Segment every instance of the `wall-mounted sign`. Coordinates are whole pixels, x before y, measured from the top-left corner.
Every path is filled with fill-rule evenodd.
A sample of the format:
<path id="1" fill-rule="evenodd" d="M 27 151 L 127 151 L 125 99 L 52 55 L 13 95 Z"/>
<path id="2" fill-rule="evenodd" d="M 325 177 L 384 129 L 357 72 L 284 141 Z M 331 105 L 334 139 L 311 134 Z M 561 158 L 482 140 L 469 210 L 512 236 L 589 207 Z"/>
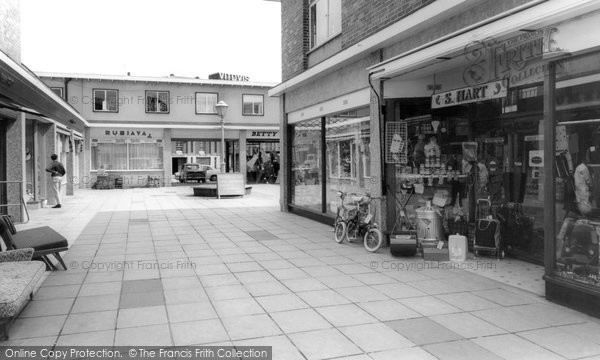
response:
<path id="1" fill-rule="evenodd" d="M 529 151 L 529 166 L 532 167 L 544 167 L 544 157 L 543 150 L 531 150 L 533 151 Z"/>
<path id="2" fill-rule="evenodd" d="M 209 75 L 209 79 L 218 80 L 219 80 L 240 81 L 247 82 L 249 81 L 249 77 L 244 75 L 232 74 L 224 73 L 218 72 L 220 73 L 214 73 Z"/>
<path id="3" fill-rule="evenodd" d="M 438 94 L 433 95 L 431 105 L 432 108 L 440 108 L 476 102 L 499 98 L 504 98 L 507 94 L 507 85 L 506 80 L 499 80 L 479 85 L 453 90 Z"/>
<path id="4" fill-rule="evenodd" d="M 126 140 L 129 142 L 133 140 L 140 142 L 140 140 L 144 140 L 147 142 L 149 140 L 162 139 L 163 135 L 163 129 L 152 129 L 134 128 L 130 129 L 112 128 L 91 128 L 90 133 L 91 137 L 101 140 L 102 142 L 106 142 L 106 140 Z"/>
<path id="5" fill-rule="evenodd" d="M 249 139 L 270 139 L 275 140 L 279 139 L 279 132 L 277 131 L 272 131 L 252 130 L 247 130 L 246 134 L 246 138 Z"/>

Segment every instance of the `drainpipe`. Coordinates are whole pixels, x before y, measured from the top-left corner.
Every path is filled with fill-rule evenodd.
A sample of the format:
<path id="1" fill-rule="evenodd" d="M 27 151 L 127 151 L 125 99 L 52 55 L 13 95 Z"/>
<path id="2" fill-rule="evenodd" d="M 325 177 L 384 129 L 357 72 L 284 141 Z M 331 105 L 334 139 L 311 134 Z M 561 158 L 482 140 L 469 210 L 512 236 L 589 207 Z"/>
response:
<path id="1" fill-rule="evenodd" d="M 64 81 L 64 100 L 68 103 L 69 103 L 68 99 L 69 99 L 68 89 L 68 85 L 72 78 L 65 78 Z"/>
<path id="2" fill-rule="evenodd" d="M 381 191 L 383 195 L 386 183 L 385 178 L 385 158 L 384 153 L 385 149 L 384 138 L 384 125 L 383 113 L 381 103 L 381 99 L 378 91 L 374 87 L 372 83 L 372 75 L 386 70 L 384 69 L 380 69 L 373 72 L 368 73 L 368 82 L 371 88 L 375 94 L 377 99 L 377 108 L 379 124 L 380 134 L 379 133 L 380 139 L 380 152 L 381 180 Z"/>

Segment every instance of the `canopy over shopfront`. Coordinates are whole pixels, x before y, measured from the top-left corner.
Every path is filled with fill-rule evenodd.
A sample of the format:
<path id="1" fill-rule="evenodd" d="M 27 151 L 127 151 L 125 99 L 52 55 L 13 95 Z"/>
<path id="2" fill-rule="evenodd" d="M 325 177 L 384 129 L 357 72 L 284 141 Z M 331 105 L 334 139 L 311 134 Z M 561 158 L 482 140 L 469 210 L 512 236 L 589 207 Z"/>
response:
<path id="1" fill-rule="evenodd" d="M 78 132 L 83 133 L 84 129 L 88 124 L 86 120 L 64 100 L 56 94 L 48 87 L 35 75 L 25 67 L 19 64 L 2 52 L 0 52 L 0 109 L 2 108 L 22 112 L 51 120 L 63 125 L 68 128 Z"/>

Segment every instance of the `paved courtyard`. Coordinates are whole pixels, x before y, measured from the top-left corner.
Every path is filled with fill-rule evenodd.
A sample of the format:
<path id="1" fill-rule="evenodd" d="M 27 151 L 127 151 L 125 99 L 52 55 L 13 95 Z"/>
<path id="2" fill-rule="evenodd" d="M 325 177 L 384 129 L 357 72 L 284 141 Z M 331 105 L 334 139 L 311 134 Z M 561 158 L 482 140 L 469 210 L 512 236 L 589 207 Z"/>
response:
<path id="1" fill-rule="evenodd" d="M 278 206 L 279 188 L 273 185 L 257 185 L 249 197 L 219 200 L 192 197 L 190 187 L 144 189 L 83 191 L 66 199 L 64 208 L 32 210 L 32 221 L 20 228 L 50 224 L 69 238 L 72 246 L 64 258 L 70 270 L 51 272 L 10 330 L 11 339 L 0 345 L 228 345 L 273 346 L 275 359 L 600 359 L 600 321 L 544 300 L 539 267 L 508 260 L 481 259 L 467 263 L 470 269 L 442 268 L 415 258 L 407 259 L 392 258 L 386 248 L 375 254 L 367 253 L 360 244 L 336 244 L 330 227 L 290 214 L 281 213 Z"/>

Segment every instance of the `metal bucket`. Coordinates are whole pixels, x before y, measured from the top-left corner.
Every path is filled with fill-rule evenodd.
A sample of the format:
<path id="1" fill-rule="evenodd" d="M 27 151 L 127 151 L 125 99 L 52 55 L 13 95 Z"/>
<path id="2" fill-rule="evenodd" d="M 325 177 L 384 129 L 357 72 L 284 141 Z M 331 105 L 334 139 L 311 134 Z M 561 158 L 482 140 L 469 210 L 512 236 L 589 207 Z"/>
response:
<path id="1" fill-rule="evenodd" d="M 429 242 L 434 243 L 443 239 L 443 226 L 441 216 L 437 209 L 432 206 L 430 201 L 427 201 L 426 206 L 416 209 L 417 225 L 417 235 L 420 242 L 426 244 Z"/>

